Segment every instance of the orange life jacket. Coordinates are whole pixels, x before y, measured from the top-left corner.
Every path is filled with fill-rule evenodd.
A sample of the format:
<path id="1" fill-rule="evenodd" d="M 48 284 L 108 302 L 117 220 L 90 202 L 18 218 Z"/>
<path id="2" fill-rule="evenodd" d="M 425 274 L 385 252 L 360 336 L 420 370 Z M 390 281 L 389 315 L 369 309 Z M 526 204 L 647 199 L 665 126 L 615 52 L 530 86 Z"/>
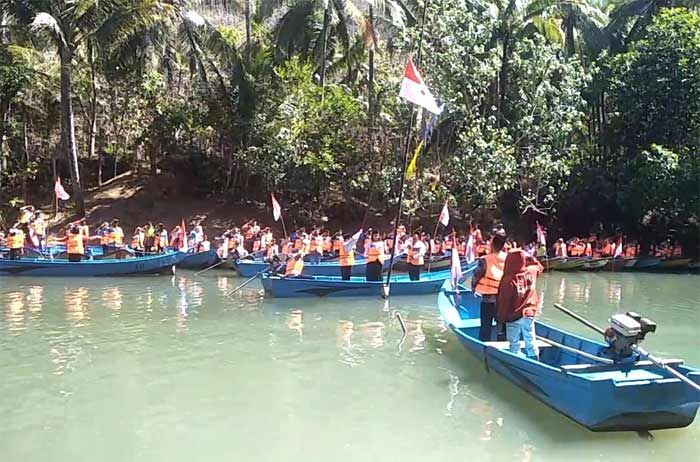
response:
<path id="1" fill-rule="evenodd" d="M 82 234 L 72 234 L 68 236 L 67 243 L 67 254 L 75 254 L 84 255 L 84 247 L 83 238 Z"/>
<path id="2" fill-rule="evenodd" d="M 351 266 L 355 264 L 355 254 L 353 249 L 346 251 L 345 246 L 341 245 L 339 253 L 339 260 L 340 266 Z"/>
<path id="3" fill-rule="evenodd" d="M 424 263 L 424 258 L 420 251 L 416 249 L 413 247 L 411 247 L 408 252 L 408 263 L 415 266 L 422 266 Z"/>
<path id="4" fill-rule="evenodd" d="M 440 244 L 433 240 L 432 239 L 430 244 L 431 250 L 431 254 L 435 255 L 440 254 L 442 250 Z"/>
<path id="5" fill-rule="evenodd" d="M 18 231 L 14 236 L 8 236 L 7 240 L 8 242 L 8 247 L 11 249 L 23 249 L 25 241 L 25 236 L 22 231 Z"/>
<path id="6" fill-rule="evenodd" d="M 298 259 L 291 258 L 286 265 L 285 276 L 286 277 L 298 276 L 302 274 L 303 269 L 304 265 L 303 258 Z"/>
<path id="7" fill-rule="evenodd" d="M 385 255 L 382 247 L 373 243 L 369 243 L 369 249 L 367 253 L 367 262 L 370 263 L 378 261 L 383 264 L 385 259 Z"/>
<path id="8" fill-rule="evenodd" d="M 585 244 L 585 248 L 584 253 L 585 256 L 592 257 L 593 253 L 592 248 L 592 246 L 590 242 Z"/>
<path id="9" fill-rule="evenodd" d="M 339 239 L 336 239 L 332 244 L 332 250 L 335 251 L 333 252 L 338 251 L 338 253 L 343 246 L 343 242 Z"/>
<path id="10" fill-rule="evenodd" d="M 332 243 L 330 239 L 331 238 L 324 238 L 323 243 L 323 252 L 331 252 L 332 248 Z"/>
<path id="11" fill-rule="evenodd" d="M 498 294 L 499 286 L 503 275 L 505 260 L 507 255 L 504 251 L 497 254 L 490 253 L 484 257 L 486 265 L 486 270 L 484 275 L 478 282 L 474 291 L 482 295 L 494 295 Z"/>
<path id="12" fill-rule="evenodd" d="M 143 250 L 143 234 L 136 233 L 132 238 L 131 247 L 131 248 L 137 250 Z"/>

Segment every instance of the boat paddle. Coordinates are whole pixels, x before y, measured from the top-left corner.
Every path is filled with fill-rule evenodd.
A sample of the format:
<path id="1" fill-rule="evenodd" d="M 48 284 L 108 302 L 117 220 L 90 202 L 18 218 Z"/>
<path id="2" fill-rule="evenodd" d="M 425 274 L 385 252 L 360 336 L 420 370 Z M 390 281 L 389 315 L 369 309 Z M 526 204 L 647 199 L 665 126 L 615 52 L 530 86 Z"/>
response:
<path id="1" fill-rule="evenodd" d="M 633 351 L 637 352 L 640 356 L 647 359 L 662 369 L 665 370 L 680 380 L 696 390 L 700 391 L 700 385 L 694 382 L 680 372 L 672 368 L 666 364 L 660 359 L 654 356 L 638 345 L 632 345 L 631 347 Z M 601 334 L 605 337 L 605 330 L 604 330 L 570 310 L 555 302 L 554 307 Z"/>
<path id="2" fill-rule="evenodd" d="M 220 261 L 198 272 L 194 274 L 194 276 L 198 276 L 203 273 L 218 266 L 222 264 L 227 260 L 225 259 L 220 259 Z"/>
<path id="3" fill-rule="evenodd" d="M 236 292 L 240 290 L 254 280 L 259 276 L 270 269 L 270 265 L 267 266 L 267 267 L 254 275 L 242 283 L 234 289 L 230 291 L 225 296 L 229 297 L 235 293 Z"/>

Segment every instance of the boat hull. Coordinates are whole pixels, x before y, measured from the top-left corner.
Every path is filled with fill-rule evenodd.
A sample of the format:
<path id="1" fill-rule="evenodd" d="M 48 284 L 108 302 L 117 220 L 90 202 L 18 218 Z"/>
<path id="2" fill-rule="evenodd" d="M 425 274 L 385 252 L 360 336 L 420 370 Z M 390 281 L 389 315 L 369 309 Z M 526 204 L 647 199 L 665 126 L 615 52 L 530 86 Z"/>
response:
<path id="1" fill-rule="evenodd" d="M 176 265 L 186 256 L 178 252 L 139 258 L 103 260 L 86 260 L 79 262 L 71 262 L 63 260 L 40 259 L 0 260 L 0 275 L 7 276 L 36 276 L 59 277 L 93 277 L 153 274 L 172 274 Z"/>
<path id="2" fill-rule="evenodd" d="M 178 267 L 189 269 L 204 269 L 213 266 L 221 260 L 214 249 L 204 252 L 192 253 L 188 252 L 184 259 L 178 264 Z"/>
<path id="3" fill-rule="evenodd" d="M 366 281 L 364 277 L 357 277 L 345 281 L 337 277 L 286 278 L 268 274 L 262 274 L 261 279 L 266 295 L 277 298 L 300 297 L 366 297 L 383 296 L 384 286 L 384 281 Z M 401 275 L 392 277 L 390 296 L 420 295 L 437 293 L 445 280 L 451 278 L 450 271 L 423 273 L 419 281 L 411 281 L 408 276 Z M 476 268 L 476 264 L 470 264 L 463 270 L 463 277 L 469 277 Z"/>
<path id="4" fill-rule="evenodd" d="M 557 271 L 576 271 L 582 269 L 587 263 L 592 260 L 588 257 L 571 257 L 562 260 L 561 262 L 556 268 Z"/>
<path id="5" fill-rule="evenodd" d="M 303 275 L 313 276 L 341 277 L 341 265 L 337 262 L 322 262 L 317 264 L 307 263 L 304 264 Z M 241 277 L 252 277 L 260 273 L 268 270 L 270 265 L 266 262 L 258 260 L 247 260 L 243 259 L 236 262 L 235 267 Z M 357 277 L 364 276 L 366 271 L 366 260 L 363 259 L 352 265 L 351 276 Z M 384 261 L 384 272 L 389 268 L 389 260 Z"/>
<path id="6" fill-rule="evenodd" d="M 478 340 L 478 299 L 469 290 L 462 294 L 456 303 L 448 281 L 439 294 L 438 305 L 441 316 L 465 348 L 478 359 L 484 362 L 488 370 L 498 374 L 552 408 L 592 431 L 600 432 L 617 431 L 638 431 L 685 427 L 693 422 L 700 402 L 700 394 L 666 372 L 640 363 L 611 366 L 608 371 L 591 372 L 581 369 L 577 372 L 565 369 L 565 364 L 576 364 L 582 360 L 575 355 L 552 347 L 542 348 L 540 357 L 554 358 L 559 355 L 559 361 L 546 362 L 531 359 Z M 594 354 L 599 354 L 603 345 L 561 330 L 543 323 L 536 323 L 537 335 Z M 700 384 L 700 371 L 682 365 L 675 368 L 695 382 Z"/>
<path id="7" fill-rule="evenodd" d="M 606 266 L 608 262 L 608 258 L 602 258 L 600 259 L 596 259 L 590 260 L 584 263 L 584 265 L 580 269 L 583 271 L 600 271 Z"/>

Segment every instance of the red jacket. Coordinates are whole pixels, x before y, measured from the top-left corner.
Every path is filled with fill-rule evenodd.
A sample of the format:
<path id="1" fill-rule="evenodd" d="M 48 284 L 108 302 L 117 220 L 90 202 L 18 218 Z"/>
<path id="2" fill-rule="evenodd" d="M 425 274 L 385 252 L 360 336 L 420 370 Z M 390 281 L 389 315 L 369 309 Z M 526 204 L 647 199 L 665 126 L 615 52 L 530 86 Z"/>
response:
<path id="1" fill-rule="evenodd" d="M 539 308 L 540 304 L 539 296 L 536 289 L 536 283 L 537 275 L 542 272 L 543 267 L 536 259 L 529 257 L 520 249 L 509 252 L 506 258 L 503 277 L 500 282 L 497 303 L 497 320 L 502 323 L 517 321 L 524 316 L 533 317 Z"/>

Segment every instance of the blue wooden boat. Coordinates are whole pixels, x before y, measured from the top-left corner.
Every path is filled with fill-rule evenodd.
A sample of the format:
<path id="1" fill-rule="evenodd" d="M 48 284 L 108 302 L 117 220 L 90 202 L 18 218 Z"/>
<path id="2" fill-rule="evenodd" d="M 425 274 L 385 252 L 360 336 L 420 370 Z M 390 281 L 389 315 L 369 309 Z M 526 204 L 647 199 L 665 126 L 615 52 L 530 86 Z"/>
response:
<path id="1" fill-rule="evenodd" d="M 304 264 L 303 274 L 310 276 L 341 276 L 341 271 L 339 262 L 329 261 L 323 261 L 317 264 L 309 263 Z M 236 262 L 235 267 L 241 277 L 252 277 L 261 272 L 266 271 L 269 267 L 269 263 L 261 260 L 250 260 L 242 259 Z M 366 261 L 364 258 L 355 263 L 352 267 L 352 276 L 364 276 L 366 269 Z M 389 264 L 388 258 L 384 264 L 384 271 L 388 270 Z"/>
<path id="2" fill-rule="evenodd" d="M 188 251 L 186 255 L 178 265 L 179 268 L 194 269 L 204 269 L 212 266 L 219 262 L 220 259 L 215 248 L 208 251 L 200 252 Z"/>
<path id="3" fill-rule="evenodd" d="M 541 322 L 536 323 L 536 332 L 540 348 L 540 360 L 529 359 L 523 354 L 514 354 L 509 351 L 507 342 L 483 342 L 478 339 L 479 323 L 479 298 L 466 288 L 457 295 L 448 279 L 439 293 L 437 304 L 442 318 L 467 350 L 486 364 L 488 371 L 494 371 L 544 403 L 592 431 L 644 431 L 657 429 L 685 427 L 693 421 L 700 403 L 700 393 L 649 361 L 607 364 L 598 363 L 571 349 L 599 357 L 607 345 L 584 338 Z M 666 364 L 672 367 L 696 383 L 700 383 L 700 370 L 684 366 L 680 360 L 667 360 Z M 546 339 L 570 348 L 566 349 L 548 344 Z"/>
<path id="4" fill-rule="evenodd" d="M 138 258 L 93 260 L 86 260 L 79 262 L 71 262 L 64 260 L 56 260 L 44 258 L 33 258 L 14 260 L 0 259 L 0 275 L 9 276 L 39 276 L 74 277 L 116 276 L 150 274 L 173 274 L 176 265 L 187 255 L 181 252 L 168 253 Z"/>
<path id="5" fill-rule="evenodd" d="M 297 297 L 325 296 L 340 297 L 362 296 L 366 297 L 382 296 L 386 279 L 382 281 L 368 281 L 363 277 L 354 277 L 349 280 L 343 280 L 339 277 L 318 276 L 306 278 L 287 278 L 267 273 L 261 275 L 263 287 L 267 295 L 278 298 Z M 431 294 L 439 291 L 444 281 L 451 278 L 451 271 L 423 273 L 418 281 L 411 281 L 408 275 L 393 276 L 391 280 L 391 295 L 394 296 Z M 477 265 L 473 263 L 463 268 L 463 277 L 470 277 Z"/>

